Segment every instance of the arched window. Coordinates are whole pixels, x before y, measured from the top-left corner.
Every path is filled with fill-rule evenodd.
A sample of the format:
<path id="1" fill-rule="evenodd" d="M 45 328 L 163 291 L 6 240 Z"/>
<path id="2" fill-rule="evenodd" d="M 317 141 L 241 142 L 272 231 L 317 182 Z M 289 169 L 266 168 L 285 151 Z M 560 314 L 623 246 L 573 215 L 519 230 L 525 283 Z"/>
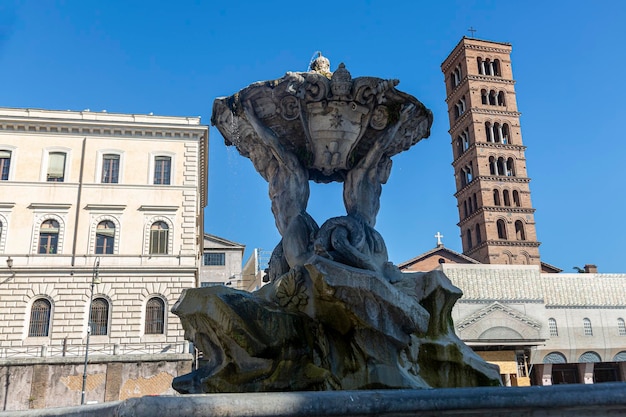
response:
<path id="1" fill-rule="evenodd" d="M 489 105 L 496 105 L 497 103 L 497 94 L 495 90 L 490 90 L 489 95 Z"/>
<path id="2" fill-rule="evenodd" d="M 492 75 L 497 76 L 501 76 L 500 63 L 501 62 L 497 59 L 493 59 L 492 64 L 493 68 Z"/>
<path id="3" fill-rule="evenodd" d="M 593 334 L 592 327 L 590 319 L 586 318 L 584 318 L 583 321 L 583 331 L 585 336 L 592 336 Z"/>
<path id="4" fill-rule="evenodd" d="M 104 335 L 108 335 L 109 304 L 107 300 L 103 298 L 97 298 L 92 301 L 90 314 L 89 323 L 91 330 L 91 335 L 95 336 Z"/>
<path id="5" fill-rule="evenodd" d="M 463 145 L 463 151 L 466 151 L 469 147 L 469 133 L 468 129 L 466 129 L 462 132 L 461 137 Z"/>
<path id="6" fill-rule="evenodd" d="M 520 207 L 521 205 L 519 193 L 517 190 L 513 190 L 513 200 L 514 204 L 516 207 Z"/>
<path id="7" fill-rule="evenodd" d="M 162 298 L 154 297 L 149 299 L 146 305 L 145 326 L 145 334 L 164 334 L 164 322 L 165 304 Z"/>
<path id="8" fill-rule="evenodd" d="M 618 328 L 618 332 L 619 336 L 626 336 L 626 326 L 625 322 L 623 318 L 618 318 L 617 322 Z"/>
<path id="9" fill-rule="evenodd" d="M 101 221 L 97 226 L 96 233 L 96 239 L 95 254 L 113 254 L 115 234 L 115 225 L 111 220 Z"/>
<path id="10" fill-rule="evenodd" d="M 457 86 L 461 83 L 462 77 L 462 71 L 460 63 L 454 70 L 451 75 L 453 88 Z"/>
<path id="11" fill-rule="evenodd" d="M 475 192 L 473 195 L 473 210 L 471 211 L 476 211 L 477 209 L 477 195 Z"/>
<path id="12" fill-rule="evenodd" d="M 526 238 L 524 228 L 522 221 L 518 220 L 515 223 L 516 239 L 521 241 L 526 240 Z"/>
<path id="13" fill-rule="evenodd" d="M 494 204 L 495 206 L 499 206 L 501 205 L 500 200 L 500 195 L 499 190 L 495 189 L 494 188 L 493 193 Z"/>
<path id="14" fill-rule="evenodd" d="M 477 244 L 480 244 L 482 242 L 482 238 L 480 229 L 480 225 L 478 224 L 476 224 L 475 229 L 476 238 Z"/>
<path id="15" fill-rule="evenodd" d="M 550 336 L 558 336 L 558 329 L 556 320 L 553 318 L 549 318 L 548 322 L 549 326 L 549 332 Z"/>
<path id="16" fill-rule="evenodd" d="M 505 161 L 503 157 L 499 157 L 497 160 L 496 171 L 496 175 L 504 175 L 506 172 L 506 165 Z"/>
<path id="17" fill-rule="evenodd" d="M 483 105 L 487 105 L 488 103 L 488 94 L 486 89 L 482 89 L 481 92 L 481 102 Z"/>
<path id="18" fill-rule="evenodd" d="M 470 196 L 467 201 L 468 203 L 468 209 L 470 214 L 473 213 L 473 206 L 472 197 Z"/>
<path id="19" fill-rule="evenodd" d="M 514 162 L 513 158 L 508 158 L 506 162 L 506 175 L 509 176 L 515 176 Z"/>
<path id="20" fill-rule="evenodd" d="M 507 206 L 511 206 L 511 204 L 509 190 L 503 190 L 503 195 L 504 205 Z"/>
<path id="21" fill-rule="evenodd" d="M 163 221 L 159 221 L 152 224 L 150 231 L 150 239 L 149 254 L 167 254 L 169 234 L 169 228 L 167 224 Z"/>
<path id="22" fill-rule="evenodd" d="M 39 236 L 39 243 L 38 254 L 57 254 L 58 246 L 59 230 L 59 223 L 55 220 L 51 219 L 45 221 L 41 224 Z"/>
<path id="23" fill-rule="evenodd" d="M 493 175 L 497 175 L 498 173 L 497 168 L 497 164 L 495 159 L 492 155 L 489 159 L 490 174 Z"/>
<path id="24" fill-rule="evenodd" d="M 485 72 L 484 62 L 481 57 L 478 57 L 477 60 L 478 73 L 481 75 L 484 75 L 485 73 Z"/>
<path id="25" fill-rule="evenodd" d="M 467 217 L 469 214 L 468 208 L 468 204 L 467 200 L 464 200 L 464 217 Z"/>
<path id="26" fill-rule="evenodd" d="M 563 364 L 567 363 L 566 357 L 561 353 L 559 352 L 552 352 L 550 353 L 544 357 L 543 363 L 546 364 Z"/>
<path id="27" fill-rule="evenodd" d="M 5 181 L 9 179 L 9 172 L 12 152 L 8 150 L 0 150 L 0 179 Z"/>
<path id="28" fill-rule="evenodd" d="M 504 220 L 500 219 L 497 222 L 497 226 L 498 238 L 501 239 L 507 239 L 506 226 Z"/>
<path id="29" fill-rule="evenodd" d="M 468 248 L 469 249 L 471 249 L 473 245 L 472 240 L 471 233 L 470 229 L 467 229 L 466 232 L 466 237 Z"/>
<path id="30" fill-rule="evenodd" d="M 457 156 L 460 156 L 464 151 L 461 137 L 460 136 L 457 140 Z"/>
<path id="31" fill-rule="evenodd" d="M 485 122 L 485 128 L 486 138 L 487 142 L 494 142 L 493 127 L 491 123 L 489 122 Z"/>
<path id="32" fill-rule="evenodd" d="M 600 355 L 598 353 L 591 351 L 590 351 L 583 353 L 579 358 L 579 363 L 597 363 L 602 362 Z"/>
<path id="33" fill-rule="evenodd" d="M 506 144 L 509 143 L 510 143 L 510 138 L 509 140 L 510 132 L 509 125 L 505 123 L 502 126 L 502 143 Z"/>
<path id="34" fill-rule="evenodd" d="M 51 313 L 51 304 L 47 299 L 41 298 L 34 301 L 32 305 L 30 319 L 28 337 L 47 337 L 49 333 Z"/>
<path id="35" fill-rule="evenodd" d="M 494 142 L 499 143 L 501 143 L 501 138 L 502 134 L 501 130 L 501 126 L 500 124 L 496 122 L 493 126 L 494 136 Z"/>
<path id="36" fill-rule="evenodd" d="M 497 96 L 497 105 L 501 106 L 505 106 L 506 104 L 505 97 L 505 93 L 502 91 L 500 91 Z"/>

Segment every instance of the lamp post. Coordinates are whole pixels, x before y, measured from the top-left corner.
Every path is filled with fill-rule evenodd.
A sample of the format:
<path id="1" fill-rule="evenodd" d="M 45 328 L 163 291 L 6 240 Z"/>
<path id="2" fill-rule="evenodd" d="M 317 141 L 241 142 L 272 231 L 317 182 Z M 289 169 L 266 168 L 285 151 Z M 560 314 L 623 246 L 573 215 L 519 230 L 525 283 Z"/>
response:
<path id="1" fill-rule="evenodd" d="M 87 376 L 87 370 L 89 347 L 90 336 L 92 328 L 91 314 L 94 290 L 95 285 L 100 284 L 99 273 L 100 258 L 98 257 L 94 260 L 94 265 L 92 273 L 91 285 L 90 298 L 88 310 L 88 323 L 86 340 L 85 353 L 84 368 L 82 384 L 81 401 L 81 405 L 85 404 L 85 395 Z"/>
<path id="2" fill-rule="evenodd" d="M 13 265 L 13 260 L 10 256 L 6 259 L 6 263 L 10 273 L 11 273 L 11 275 L 2 281 L 0 284 L 3 284 L 15 277 L 15 273 L 12 269 Z"/>

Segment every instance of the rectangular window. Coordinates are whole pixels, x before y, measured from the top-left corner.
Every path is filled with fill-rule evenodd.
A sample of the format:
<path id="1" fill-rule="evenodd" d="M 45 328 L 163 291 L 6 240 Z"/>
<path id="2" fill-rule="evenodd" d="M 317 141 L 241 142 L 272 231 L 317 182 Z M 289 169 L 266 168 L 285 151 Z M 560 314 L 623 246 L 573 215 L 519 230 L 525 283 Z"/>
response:
<path id="1" fill-rule="evenodd" d="M 200 283 L 202 288 L 211 287 L 215 286 L 224 285 L 223 283 L 215 282 L 202 282 Z"/>
<path id="2" fill-rule="evenodd" d="M 47 182 L 64 182 L 64 177 L 66 158 L 66 154 L 62 152 L 50 152 L 49 155 L 48 161 Z"/>
<path id="3" fill-rule="evenodd" d="M 11 152 L 9 151 L 4 150 L 0 150 L 0 180 L 8 180 L 9 178 L 9 172 L 11 157 Z"/>
<path id="4" fill-rule="evenodd" d="M 156 185 L 170 185 L 171 157 L 165 156 L 155 156 L 154 175 L 154 179 L 153 183 Z"/>
<path id="5" fill-rule="evenodd" d="M 205 267 L 206 266 L 224 266 L 225 264 L 225 253 L 204 253 L 203 258 Z"/>
<path id="6" fill-rule="evenodd" d="M 102 172 L 101 183 L 118 183 L 119 173 L 119 168 L 120 156 L 116 154 L 103 154 L 102 168 Z"/>

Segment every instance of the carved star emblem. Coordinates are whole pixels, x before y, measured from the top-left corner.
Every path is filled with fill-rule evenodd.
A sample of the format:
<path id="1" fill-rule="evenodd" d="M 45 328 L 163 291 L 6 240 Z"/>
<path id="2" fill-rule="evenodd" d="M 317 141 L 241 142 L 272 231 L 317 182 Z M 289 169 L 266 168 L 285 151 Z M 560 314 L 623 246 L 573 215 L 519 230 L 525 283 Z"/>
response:
<path id="1" fill-rule="evenodd" d="M 330 123 L 330 124 L 332 128 L 337 128 L 342 125 L 343 119 L 342 121 L 342 116 L 336 108 L 334 112 L 331 116 Z"/>

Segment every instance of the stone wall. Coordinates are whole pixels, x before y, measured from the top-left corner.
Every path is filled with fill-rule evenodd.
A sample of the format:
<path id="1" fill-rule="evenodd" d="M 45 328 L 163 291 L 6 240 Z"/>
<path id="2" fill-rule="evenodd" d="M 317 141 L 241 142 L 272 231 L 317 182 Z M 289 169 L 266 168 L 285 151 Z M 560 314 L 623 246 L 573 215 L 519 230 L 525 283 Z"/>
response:
<path id="1" fill-rule="evenodd" d="M 72 357 L 70 358 L 37 358 L 4 360 L 0 362 L 0 406 L 2 411 L 75 406 L 80 404 L 82 391 L 84 358 Z M 153 355 L 99 356 L 90 357 L 86 382 L 85 399 L 87 403 L 99 403 L 151 395 L 172 395 L 176 393 L 171 387 L 172 378 L 191 372 L 192 358 L 190 354 L 157 354 Z"/>

